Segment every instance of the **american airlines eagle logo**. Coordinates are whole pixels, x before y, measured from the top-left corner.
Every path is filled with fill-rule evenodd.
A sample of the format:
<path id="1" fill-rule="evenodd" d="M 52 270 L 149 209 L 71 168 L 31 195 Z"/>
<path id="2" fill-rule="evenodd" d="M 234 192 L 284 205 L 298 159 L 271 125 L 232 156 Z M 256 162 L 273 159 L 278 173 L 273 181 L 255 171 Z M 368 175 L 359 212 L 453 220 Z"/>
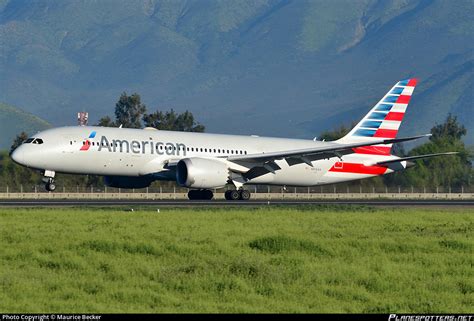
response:
<path id="1" fill-rule="evenodd" d="M 86 139 L 84 143 L 80 149 L 80 151 L 85 151 L 89 150 L 89 149 L 91 145 L 90 139 L 91 139 L 95 138 L 96 134 L 96 131 L 92 131 L 88 138 L 89 139 Z"/>

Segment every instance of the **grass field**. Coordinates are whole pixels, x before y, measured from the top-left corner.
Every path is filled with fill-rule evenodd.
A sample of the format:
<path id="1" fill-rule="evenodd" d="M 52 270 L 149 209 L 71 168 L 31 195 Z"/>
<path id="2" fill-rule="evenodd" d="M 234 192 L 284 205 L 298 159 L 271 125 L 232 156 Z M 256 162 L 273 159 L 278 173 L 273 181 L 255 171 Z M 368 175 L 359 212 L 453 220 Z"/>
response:
<path id="1" fill-rule="evenodd" d="M 130 212 L 123 209 L 0 209 L 0 312 L 277 312 L 447 312 L 473 312 L 474 300 L 474 213 L 472 209 L 375 209 L 364 207 L 332 207 L 216 209 L 140 209 Z"/>

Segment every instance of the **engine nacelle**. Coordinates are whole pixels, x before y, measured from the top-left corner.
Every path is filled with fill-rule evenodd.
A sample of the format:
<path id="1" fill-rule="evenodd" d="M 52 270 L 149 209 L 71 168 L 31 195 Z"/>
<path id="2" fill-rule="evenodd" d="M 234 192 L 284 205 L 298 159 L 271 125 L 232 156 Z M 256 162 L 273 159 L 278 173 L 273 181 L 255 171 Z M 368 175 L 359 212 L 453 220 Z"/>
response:
<path id="1" fill-rule="evenodd" d="M 135 177 L 117 176 L 104 176 L 104 184 L 110 187 L 130 189 L 136 188 L 136 189 L 149 187 L 154 180 L 154 179 L 151 175 Z"/>
<path id="2" fill-rule="evenodd" d="M 229 171 L 228 166 L 224 163 L 216 160 L 201 158 L 194 158 L 186 158 L 179 161 L 177 165 L 176 175 L 177 183 L 181 186 L 191 188 L 207 189 L 208 188 L 219 188 L 226 185 L 229 177 Z"/>

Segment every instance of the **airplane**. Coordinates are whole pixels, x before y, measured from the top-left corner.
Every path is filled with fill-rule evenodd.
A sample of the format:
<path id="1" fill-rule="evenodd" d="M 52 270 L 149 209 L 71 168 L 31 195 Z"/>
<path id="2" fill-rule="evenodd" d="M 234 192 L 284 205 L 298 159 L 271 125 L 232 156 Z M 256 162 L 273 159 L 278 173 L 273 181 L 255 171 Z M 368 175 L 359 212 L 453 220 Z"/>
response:
<path id="1" fill-rule="evenodd" d="M 11 157 L 16 163 L 42 171 L 46 191 L 55 191 L 55 173 L 87 174 L 102 175 L 107 186 L 122 188 L 146 188 L 155 180 L 175 181 L 178 185 L 189 188 L 188 199 L 213 199 L 213 189 L 232 186 L 225 194 L 226 200 L 249 200 L 251 195 L 244 185 L 316 186 L 356 180 L 396 172 L 412 166 L 415 159 L 444 155 L 457 154 L 452 152 L 405 157 L 401 158 L 391 154 L 392 144 L 431 136 L 425 135 L 397 138 L 397 133 L 418 80 L 414 78 L 397 82 L 387 93 L 347 135 L 335 141 L 328 142 L 312 140 L 202 133 L 167 131 L 151 128 L 135 129 L 89 126 L 73 126 L 50 129 L 40 132 L 29 138 L 12 153 Z"/>

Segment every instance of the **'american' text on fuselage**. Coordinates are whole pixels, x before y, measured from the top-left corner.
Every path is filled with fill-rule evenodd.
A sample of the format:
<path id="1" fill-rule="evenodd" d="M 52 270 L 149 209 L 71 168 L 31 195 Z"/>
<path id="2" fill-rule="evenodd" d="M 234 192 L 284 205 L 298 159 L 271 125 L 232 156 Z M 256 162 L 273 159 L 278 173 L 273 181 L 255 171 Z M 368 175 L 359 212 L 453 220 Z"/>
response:
<path id="1" fill-rule="evenodd" d="M 150 141 L 140 141 L 134 140 L 130 141 L 126 140 L 113 139 L 111 143 L 109 141 L 106 136 L 101 136 L 101 138 L 99 146 L 98 151 L 106 150 L 110 152 L 115 152 L 141 154 L 146 154 L 146 153 L 162 155 L 181 155 L 186 156 L 186 145 L 181 143 L 172 143 L 154 142 L 150 136 Z"/>

